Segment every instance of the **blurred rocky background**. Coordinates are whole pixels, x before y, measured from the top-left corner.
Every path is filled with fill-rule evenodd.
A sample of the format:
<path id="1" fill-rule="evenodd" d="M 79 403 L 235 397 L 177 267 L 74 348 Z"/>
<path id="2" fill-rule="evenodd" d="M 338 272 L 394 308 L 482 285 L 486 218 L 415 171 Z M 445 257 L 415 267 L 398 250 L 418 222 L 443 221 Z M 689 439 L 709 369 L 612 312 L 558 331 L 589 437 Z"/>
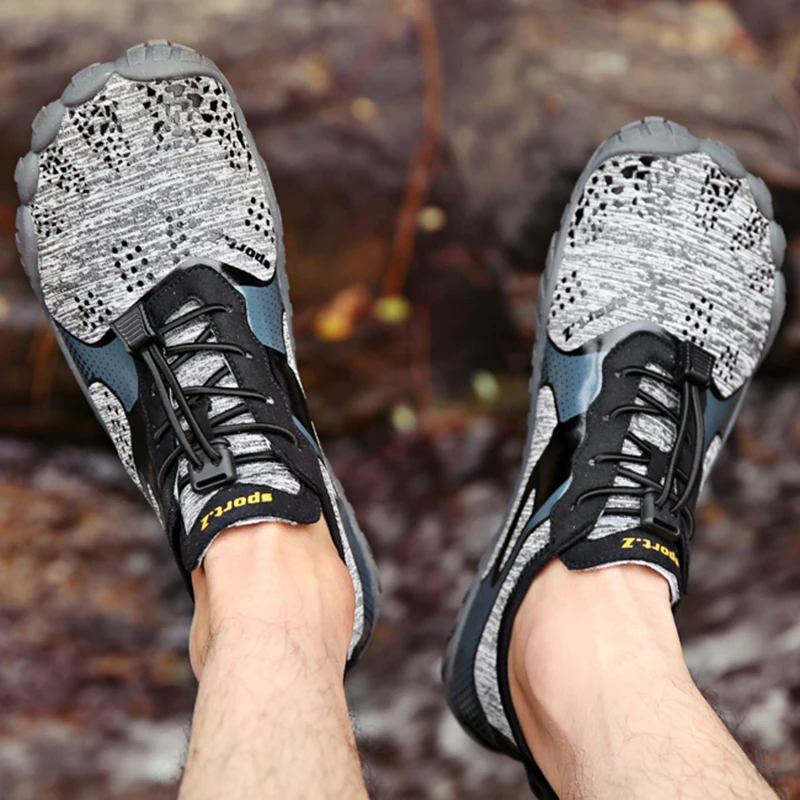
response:
<path id="1" fill-rule="evenodd" d="M 443 643 L 479 556 L 499 521 L 522 454 L 536 291 L 547 245 L 573 183 L 594 147 L 616 128 L 645 114 L 664 115 L 735 147 L 747 167 L 768 180 L 789 239 L 789 310 L 781 335 L 704 496 L 694 552 L 692 590 L 679 611 L 688 660 L 703 687 L 787 798 L 800 798 L 800 319 L 796 273 L 800 254 L 800 1 L 738 0 L 731 2 L 528 0 L 169 0 L 0 0 L 0 554 L 0 797 L 10 800 L 158 800 L 175 796 L 195 690 L 185 650 L 191 611 L 157 523 L 122 472 L 49 335 L 20 268 L 14 248 L 14 164 L 28 149 L 30 123 L 39 107 L 58 96 L 73 73 L 92 61 L 110 60 L 141 40 L 162 37 L 189 45 L 212 57 L 230 78 L 273 176 L 284 217 L 300 362 L 315 419 L 379 560 L 386 595 L 374 645 L 350 683 L 359 734 L 376 796 L 403 800 L 528 797 L 520 767 L 472 745 L 444 708 L 438 675 Z"/>

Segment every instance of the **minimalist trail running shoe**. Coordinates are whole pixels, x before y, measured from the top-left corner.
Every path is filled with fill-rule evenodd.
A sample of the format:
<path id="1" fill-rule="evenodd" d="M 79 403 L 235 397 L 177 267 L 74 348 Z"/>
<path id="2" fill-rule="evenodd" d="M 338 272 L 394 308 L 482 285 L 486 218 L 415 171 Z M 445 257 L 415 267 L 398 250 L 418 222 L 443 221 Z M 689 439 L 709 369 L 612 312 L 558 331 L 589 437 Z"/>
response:
<path id="1" fill-rule="evenodd" d="M 160 518 L 185 581 L 198 566 L 217 534 L 229 527 L 268 519 L 310 525 L 323 515 L 354 584 L 356 610 L 349 664 L 362 652 L 374 627 L 378 580 L 369 549 L 324 456 L 309 415 L 296 364 L 279 211 L 269 177 L 228 82 L 212 62 L 188 48 L 161 40 L 134 47 L 114 63 L 94 64 L 75 75 L 60 99 L 46 106 L 34 120 L 31 150 L 18 164 L 16 176 L 20 200 L 17 240 L 22 262 L 68 362 L 131 477 Z"/>
<path id="2" fill-rule="evenodd" d="M 728 146 L 694 137 L 685 128 L 656 117 L 626 126 L 600 146 L 580 178 L 551 246 L 539 298 L 528 439 L 521 474 L 505 519 L 481 563 L 449 643 L 443 670 L 450 707 L 466 730 L 483 745 L 524 761 L 533 790 L 542 798 L 556 797 L 527 748 L 511 703 L 507 677 L 507 656 L 513 619 L 530 584 L 547 563 L 558 556 L 570 570 L 588 570 L 625 562 L 648 566 L 668 579 L 674 604 L 686 590 L 696 497 L 734 423 L 754 371 L 772 343 L 784 310 L 785 285 L 781 271 L 786 239 L 773 219 L 772 200 L 763 181 L 747 173 Z"/>

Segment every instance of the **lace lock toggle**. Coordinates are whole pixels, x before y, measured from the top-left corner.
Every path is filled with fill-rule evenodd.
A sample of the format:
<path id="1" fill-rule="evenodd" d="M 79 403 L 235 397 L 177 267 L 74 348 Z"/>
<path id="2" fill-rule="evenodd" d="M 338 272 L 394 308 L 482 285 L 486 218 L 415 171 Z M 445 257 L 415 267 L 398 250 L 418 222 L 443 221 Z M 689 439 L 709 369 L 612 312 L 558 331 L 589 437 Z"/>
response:
<path id="1" fill-rule="evenodd" d="M 233 483 L 237 476 L 236 466 L 232 455 L 227 445 L 219 442 L 215 442 L 220 458 L 216 464 L 208 458 L 207 454 L 201 451 L 196 453 L 202 464 L 198 467 L 189 462 L 189 476 L 193 490 L 197 493 L 205 493 Z"/>
<path id="2" fill-rule="evenodd" d="M 654 492 L 648 492 L 642 496 L 641 511 L 641 528 L 672 542 L 677 541 L 680 537 L 681 531 L 679 519 L 667 510 L 656 506 Z"/>
<path id="3" fill-rule="evenodd" d="M 679 345 L 676 380 L 679 384 L 685 381 L 698 385 L 702 389 L 706 389 L 710 385 L 715 361 L 714 355 L 688 340 L 682 340 Z"/>
<path id="4" fill-rule="evenodd" d="M 135 355 L 140 352 L 147 346 L 153 343 L 160 343 L 161 339 L 152 326 L 144 308 L 137 303 L 123 313 L 111 326 L 123 343 L 126 349 L 130 354 Z"/>

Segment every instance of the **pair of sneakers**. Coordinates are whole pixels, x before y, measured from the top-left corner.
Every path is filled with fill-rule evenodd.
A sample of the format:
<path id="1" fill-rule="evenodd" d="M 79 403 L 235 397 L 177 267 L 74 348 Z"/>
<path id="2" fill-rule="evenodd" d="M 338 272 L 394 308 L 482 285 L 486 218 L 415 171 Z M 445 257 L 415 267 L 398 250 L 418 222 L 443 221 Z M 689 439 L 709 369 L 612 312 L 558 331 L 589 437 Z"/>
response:
<path id="1" fill-rule="evenodd" d="M 31 150 L 18 164 L 18 244 L 22 262 L 68 362 L 131 477 L 159 516 L 186 584 L 218 533 L 232 526 L 266 519 L 308 525 L 323 516 L 354 584 L 356 610 L 348 667 L 362 654 L 376 622 L 378 575 L 365 539 L 319 445 L 295 362 L 280 216 L 269 176 L 228 83 L 213 63 L 186 47 L 155 41 L 132 48 L 114 63 L 95 64 L 76 74 L 60 98 L 43 109 L 34 121 Z M 506 664 L 512 621 L 528 587 L 546 564 L 556 557 L 574 571 L 632 562 L 655 569 L 669 582 L 674 603 L 686 589 L 695 498 L 736 418 L 749 382 L 775 336 L 784 308 L 783 256 L 786 244 L 764 183 L 746 172 L 730 149 L 662 119 L 648 118 L 620 130 L 599 147 L 580 178 L 552 243 L 540 289 L 528 439 L 520 478 L 504 522 L 484 556 L 449 643 L 444 669 L 448 700 L 459 721 L 480 743 L 525 761 L 533 788 L 541 797 L 554 797 L 523 739 L 510 699 Z"/>

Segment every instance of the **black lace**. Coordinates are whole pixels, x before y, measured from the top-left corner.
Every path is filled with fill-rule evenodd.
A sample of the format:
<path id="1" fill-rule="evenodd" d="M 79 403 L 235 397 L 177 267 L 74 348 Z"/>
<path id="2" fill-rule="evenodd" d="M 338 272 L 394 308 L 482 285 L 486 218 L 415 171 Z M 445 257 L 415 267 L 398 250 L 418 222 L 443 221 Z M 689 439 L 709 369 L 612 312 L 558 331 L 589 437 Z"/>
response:
<path id="1" fill-rule="evenodd" d="M 233 456 L 229 448 L 228 436 L 244 433 L 261 433 L 282 436 L 297 447 L 297 440 L 292 431 L 276 424 L 253 422 L 226 424 L 249 410 L 245 401 L 213 417 L 209 416 L 211 399 L 215 396 L 270 403 L 271 399 L 260 392 L 242 387 L 223 387 L 218 383 L 230 373 L 228 366 L 223 366 L 208 378 L 203 385 L 182 387 L 175 374 L 178 367 L 197 354 L 211 352 L 249 357 L 249 353 L 237 344 L 210 340 L 214 333 L 210 322 L 193 342 L 171 345 L 165 344 L 165 335 L 202 317 L 231 312 L 224 304 L 207 303 L 185 313 L 156 329 L 151 324 L 142 306 L 133 306 L 113 326 L 130 353 L 142 360 L 149 370 L 167 419 L 155 432 L 155 441 L 159 442 L 170 429 L 178 444 L 165 460 L 157 473 L 157 483 L 160 488 L 174 464 L 182 455 L 188 461 L 188 475 L 178 481 L 179 492 L 191 483 L 194 490 L 201 493 L 211 491 L 236 480 L 236 466 L 246 463 L 274 459 L 274 452 L 270 450 Z M 186 431 L 181 423 L 181 416 L 186 424 Z"/>
<path id="2" fill-rule="evenodd" d="M 609 413 L 608 418 L 613 419 L 623 414 L 645 414 L 668 419 L 675 425 L 676 435 L 665 469 L 663 462 L 659 465 L 657 451 L 629 430 L 625 437 L 639 449 L 640 455 L 625 453 L 598 453 L 593 462 L 618 464 L 617 475 L 628 479 L 634 486 L 605 486 L 585 491 L 576 499 L 576 505 L 597 497 L 628 496 L 641 498 L 640 508 L 606 507 L 604 515 L 640 516 L 642 527 L 670 541 L 688 541 L 694 534 L 695 524 L 693 512 L 689 505 L 701 478 L 705 438 L 702 393 L 710 385 L 714 356 L 690 342 L 680 342 L 676 373 L 673 377 L 651 369 L 631 366 L 620 370 L 620 377 L 648 378 L 680 393 L 679 408 L 676 412 L 642 389 L 641 381 L 636 395 L 642 402 L 621 405 Z M 677 467 L 681 454 L 686 446 L 691 447 L 691 459 L 688 473 Z M 649 475 L 625 467 L 625 463 L 647 466 Z M 687 562 L 684 557 L 681 561 L 683 571 Z M 663 482 L 656 479 L 663 470 Z"/>

